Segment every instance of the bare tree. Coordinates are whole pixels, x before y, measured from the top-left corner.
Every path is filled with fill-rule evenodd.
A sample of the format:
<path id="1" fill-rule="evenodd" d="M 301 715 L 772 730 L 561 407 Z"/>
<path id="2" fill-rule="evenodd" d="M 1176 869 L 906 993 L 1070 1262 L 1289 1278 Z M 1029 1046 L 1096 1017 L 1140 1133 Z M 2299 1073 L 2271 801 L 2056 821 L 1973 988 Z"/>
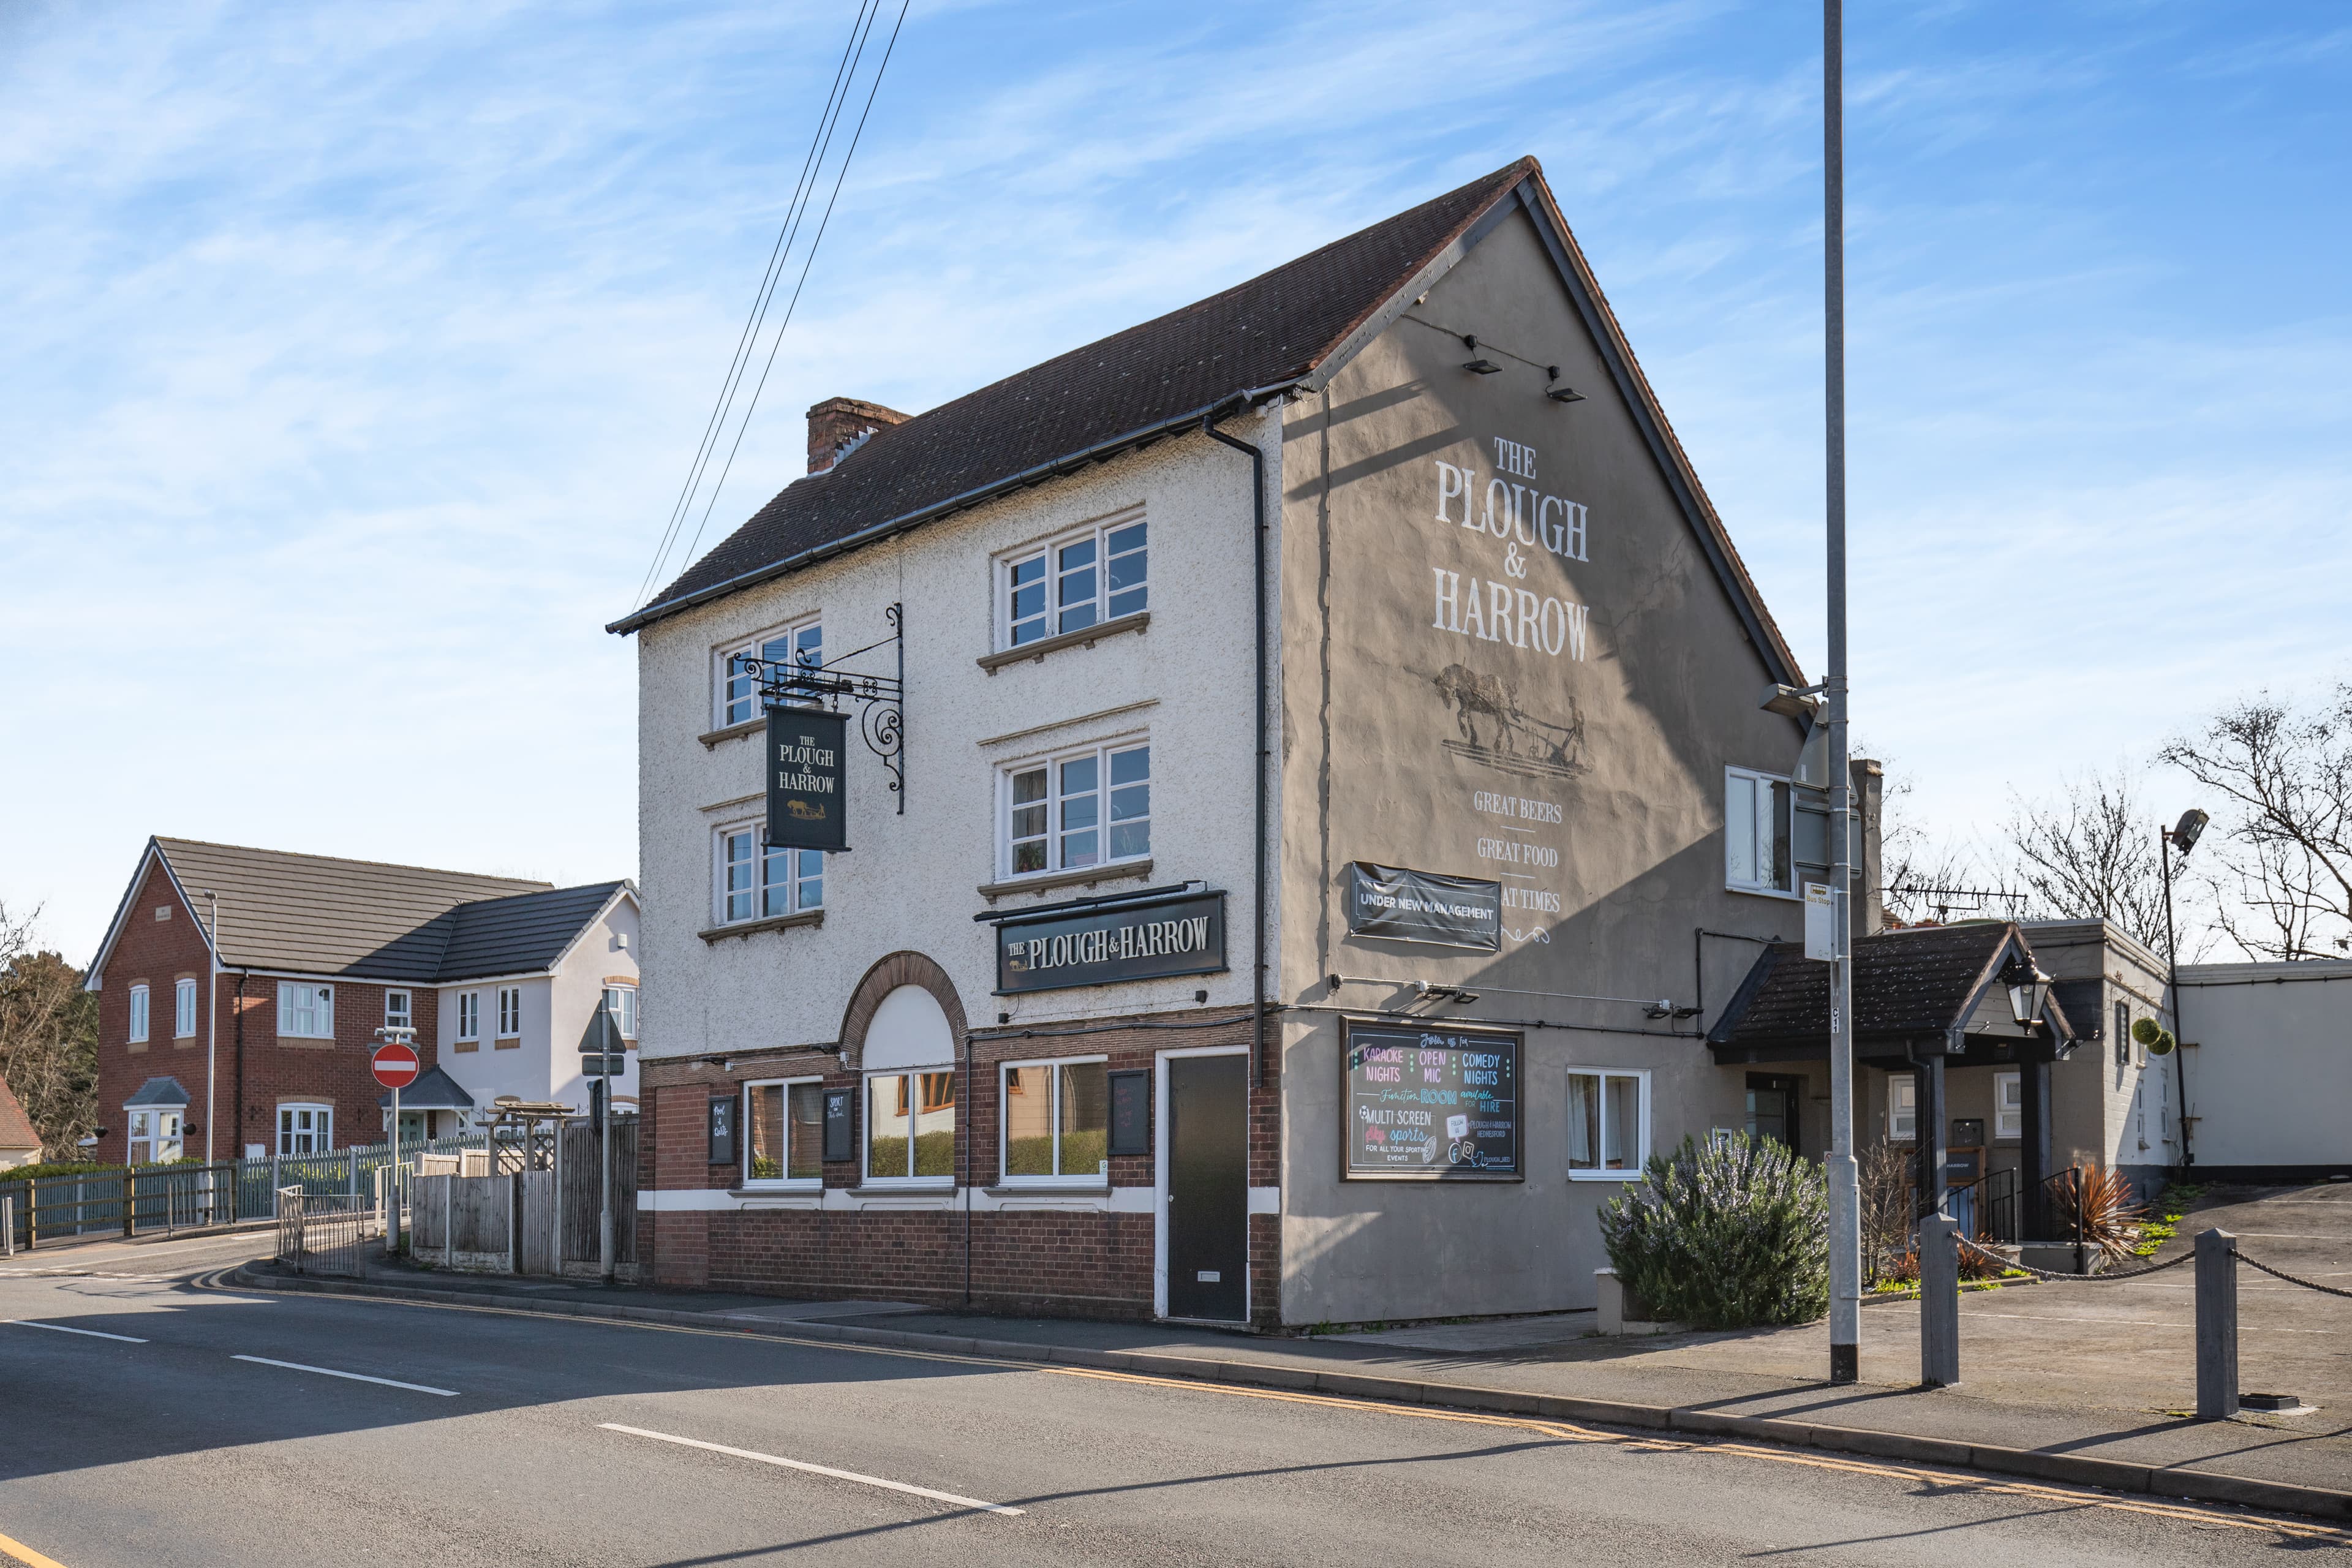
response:
<path id="1" fill-rule="evenodd" d="M 82 990 L 83 973 L 56 952 L 34 949 L 33 929 L 39 911 L 18 920 L 0 903 L 0 1076 L 17 1098 L 42 1140 L 45 1159 L 62 1160 L 77 1158 L 79 1140 L 95 1129 L 97 1079 L 97 998 Z"/>
<path id="2" fill-rule="evenodd" d="M 2218 853 L 2225 893 L 2235 891 L 2242 902 L 2230 936 L 2252 955 L 2284 959 L 2332 956 L 2352 948 L 2352 682 L 2343 682 L 2307 711 L 2263 692 L 2222 710 L 2197 735 L 2176 738 L 2158 751 L 2160 760 L 2183 771 L 2219 795 L 2225 825 L 2224 846 Z"/>
<path id="3" fill-rule="evenodd" d="M 2012 883 L 2024 896 L 2024 918 L 2105 919 L 2156 953 L 2167 952 L 2163 875 L 2157 838 L 2158 822 L 2143 809 L 2139 795 L 2141 781 L 2131 768 L 2120 767 L 2111 773 L 2095 771 L 2065 783 L 2055 800 L 2030 801 L 2015 795 L 2002 835 Z"/>
<path id="4" fill-rule="evenodd" d="M 1880 814 L 1882 892 L 1887 921 L 1897 926 L 1945 921 L 1957 914 L 2014 913 L 2015 898 L 2004 889 L 1989 887 L 1987 876 L 1969 845 L 1932 835 L 1918 818 L 1910 776 L 1891 761 L 1882 758 L 1883 780 Z"/>

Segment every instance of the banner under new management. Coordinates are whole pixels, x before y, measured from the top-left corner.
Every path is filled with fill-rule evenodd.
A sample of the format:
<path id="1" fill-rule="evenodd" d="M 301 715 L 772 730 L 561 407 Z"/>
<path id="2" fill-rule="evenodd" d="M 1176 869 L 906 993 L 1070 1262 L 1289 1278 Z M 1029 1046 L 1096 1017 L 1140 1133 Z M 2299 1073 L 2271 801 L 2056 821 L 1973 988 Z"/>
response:
<path id="1" fill-rule="evenodd" d="M 1500 883 L 1360 862 L 1351 862 L 1349 903 L 1349 930 L 1351 934 L 1490 951 L 1500 949 Z"/>

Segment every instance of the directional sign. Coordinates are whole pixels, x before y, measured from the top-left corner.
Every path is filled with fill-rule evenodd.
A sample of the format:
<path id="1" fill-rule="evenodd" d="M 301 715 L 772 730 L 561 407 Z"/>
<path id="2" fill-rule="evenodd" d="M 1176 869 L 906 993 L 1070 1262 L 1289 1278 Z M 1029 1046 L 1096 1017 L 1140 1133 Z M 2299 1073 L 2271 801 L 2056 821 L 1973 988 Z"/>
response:
<path id="1" fill-rule="evenodd" d="M 418 1078 L 420 1070 L 420 1059 L 414 1047 L 405 1044 L 394 1043 L 382 1046 L 373 1054 L 371 1066 L 376 1081 L 387 1089 L 397 1089 L 408 1086 Z"/>
<path id="2" fill-rule="evenodd" d="M 593 1078 L 599 1077 L 624 1076 L 627 1070 L 625 1055 L 621 1053 L 588 1053 L 582 1056 L 582 1070 L 584 1076 Z"/>

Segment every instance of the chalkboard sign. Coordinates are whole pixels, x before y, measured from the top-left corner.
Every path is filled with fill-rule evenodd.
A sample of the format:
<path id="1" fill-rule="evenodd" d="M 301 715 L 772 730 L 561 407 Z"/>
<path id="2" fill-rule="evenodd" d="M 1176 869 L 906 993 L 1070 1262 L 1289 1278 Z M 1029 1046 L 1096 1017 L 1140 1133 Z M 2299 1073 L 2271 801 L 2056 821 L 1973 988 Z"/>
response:
<path id="1" fill-rule="evenodd" d="M 1505 1032 L 1350 1023 L 1344 1041 L 1344 1098 L 1347 1119 L 1343 1176 L 1353 1179 L 1523 1180 L 1519 1128 L 1522 1036 Z"/>
<path id="2" fill-rule="evenodd" d="M 1108 1073 L 1110 1100 L 1110 1124 L 1108 1152 L 1114 1156 L 1150 1154 L 1152 1074 L 1150 1069 L 1129 1069 Z"/>
<path id="3" fill-rule="evenodd" d="M 712 1095 L 709 1100 L 709 1162 L 714 1164 L 732 1164 L 737 1159 L 735 1145 L 736 1100 L 732 1095 Z"/>
<path id="4" fill-rule="evenodd" d="M 854 1101 L 853 1090 L 845 1089 L 827 1089 L 824 1096 L 823 1160 L 829 1162 L 845 1162 L 855 1158 L 852 1116 Z"/>

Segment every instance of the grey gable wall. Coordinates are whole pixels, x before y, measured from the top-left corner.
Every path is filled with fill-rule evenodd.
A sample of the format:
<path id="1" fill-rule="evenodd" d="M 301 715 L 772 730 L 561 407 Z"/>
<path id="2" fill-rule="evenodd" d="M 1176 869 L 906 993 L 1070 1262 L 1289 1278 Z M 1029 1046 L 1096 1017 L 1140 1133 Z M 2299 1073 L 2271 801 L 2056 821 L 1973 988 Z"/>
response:
<path id="1" fill-rule="evenodd" d="M 1574 1026 L 1527 1030 L 1522 1184 L 1455 1185 L 1341 1181 L 1340 1030 L 1331 1014 L 1294 1011 L 1285 1016 L 1284 1318 L 1291 1323 L 1589 1306 L 1600 1255 L 1594 1215 L 1615 1184 L 1567 1178 L 1566 1073 L 1574 1066 L 1650 1070 L 1654 1147 L 1743 1120 L 1739 1074 L 1714 1068 L 1700 1039 L 1669 1037 L 1636 1006 L 1575 996 L 1694 998 L 1696 928 L 1792 937 L 1801 926 L 1795 903 L 1724 890 L 1721 810 L 1726 763 L 1785 773 L 1797 758 L 1798 727 L 1756 706 L 1774 671 L 1749 632 L 1524 209 L 1506 218 L 1318 395 L 1286 411 L 1282 528 L 1282 934 L 1276 996 L 1295 1008 L 1329 1005 L 1329 973 L 1473 986 L 1479 1003 L 1433 1011 L 1465 1024 L 1513 1018 Z M 1344 900 L 1347 863 L 1357 858 L 1500 880 L 1558 910 L 1507 910 L 1500 954 L 1349 938 Z M 1440 460 L 1468 470 L 1472 516 L 1496 476 L 1587 508 L 1587 561 L 1570 562 L 1464 527 L 1463 498 L 1438 521 Z M 1436 626 L 1438 571 L 1457 574 L 1459 595 L 1495 583 L 1536 595 L 1587 608 L 1582 659 Z M 1706 994 L 1718 1006 L 1755 955 L 1753 946 L 1710 941 Z M 1487 794 L 1557 805 L 1557 826 L 1481 808 Z M 1533 479 L 1498 469 L 1496 437 L 1533 450 Z M 1336 999 L 1351 1007 L 1395 1005 L 1396 991 L 1349 984 Z M 1475 333 L 1501 374 L 1472 375 L 1460 333 Z M 1588 400 L 1561 405 L 1541 396 L 1549 364 Z"/>

